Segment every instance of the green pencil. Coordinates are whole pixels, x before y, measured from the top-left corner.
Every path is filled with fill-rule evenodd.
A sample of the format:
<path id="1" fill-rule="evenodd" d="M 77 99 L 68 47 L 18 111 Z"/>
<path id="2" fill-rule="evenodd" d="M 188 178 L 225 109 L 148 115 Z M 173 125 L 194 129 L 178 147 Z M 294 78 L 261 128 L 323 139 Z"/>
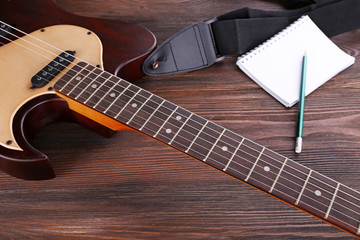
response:
<path id="1" fill-rule="evenodd" d="M 307 55 L 305 51 L 303 58 L 302 67 L 301 83 L 300 88 L 299 108 L 298 117 L 298 124 L 296 140 L 295 152 L 299 154 L 302 150 L 302 146 L 303 126 L 304 115 L 305 95 L 306 76 L 307 64 Z"/>

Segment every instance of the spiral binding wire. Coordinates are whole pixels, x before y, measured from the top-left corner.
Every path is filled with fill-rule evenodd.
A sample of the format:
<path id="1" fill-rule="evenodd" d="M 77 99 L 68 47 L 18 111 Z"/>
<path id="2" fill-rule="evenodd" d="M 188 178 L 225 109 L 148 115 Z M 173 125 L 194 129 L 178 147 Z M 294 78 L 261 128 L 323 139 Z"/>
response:
<path id="1" fill-rule="evenodd" d="M 238 61 L 239 61 L 243 64 L 254 56 L 259 54 L 271 45 L 281 40 L 282 39 L 295 29 L 300 26 L 304 23 L 308 21 L 310 19 L 307 14 L 298 19 L 281 31 L 272 37 L 256 47 L 250 51 L 239 57 Z"/>

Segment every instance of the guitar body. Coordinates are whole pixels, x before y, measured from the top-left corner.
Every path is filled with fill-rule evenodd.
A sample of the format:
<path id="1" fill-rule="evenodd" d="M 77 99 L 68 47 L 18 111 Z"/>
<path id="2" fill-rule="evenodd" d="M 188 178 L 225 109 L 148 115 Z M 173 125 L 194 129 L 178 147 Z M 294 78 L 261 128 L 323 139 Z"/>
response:
<path id="1" fill-rule="evenodd" d="M 35 134 L 46 125 L 58 121 L 72 121 L 83 125 L 107 137 L 111 136 L 114 131 L 69 109 L 68 105 L 65 100 L 56 96 L 53 91 L 53 85 L 62 73 L 45 86 L 37 88 L 32 87 L 31 78 L 55 58 L 52 53 L 61 54 L 60 49 L 75 51 L 74 65 L 81 59 L 101 68 L 105 68 L 109 71 L 125 79 L 132 81 L 142 77 L 141 66 L 143 60 L 155 46 L 156 40 L 153 34 L 142 27 L 110 20 L 88 18 L 76 16 L 60 10 L 52 0 L 35 0 L 31 2 L 24 0 L 0 1 L 0 20 L 30 34 L 25 36 L 19 32 L 6 34 L 1 39 L 2 45 L 0 49 L 0 81 L 2 86 L 0 90 L 1 113 L 0 120 L 0 170 L 19 178 L 36 180 L 53 178 L 55 174 L 46 156 L 32 147 L 30 143 Z M 43 44 L 33 39 L 39 39 L 52 45 Z M 105 56 L 104 61 L 102 57 L 103 52 Z"/>

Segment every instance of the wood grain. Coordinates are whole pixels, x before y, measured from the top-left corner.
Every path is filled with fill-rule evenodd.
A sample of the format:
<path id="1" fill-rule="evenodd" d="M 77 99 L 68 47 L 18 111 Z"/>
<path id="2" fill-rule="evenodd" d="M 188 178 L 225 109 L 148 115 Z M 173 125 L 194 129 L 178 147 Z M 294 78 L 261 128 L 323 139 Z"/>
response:
<path id="1" fill-rule="evenodd" d="M 207 166 L 142 135 L 131 132 L 120 132 L 108 140 L 77 125 L 66 123 L 58 123 L 45 128 L 35 137 L 34 146 L 51 158 L 58 178 L 45 181 L 27 181 L 16 179 L 0 172 L 0 239 L 281 239 L 353 239 L 355 238 L 273 198 L 251 188 Z M 148 77 L 135 82 L 140 86 L 213 121 L 353 188 L 359 190 L 360 154 L 360 86 L 358 82 L 360 78 L 360 31 L 354 31 L 332 38 L 334 42 L 357 60 L 355 64 L 322 86 L 306 98 L 303 152 L 297 156 L 294 152 L 294 139 L 296 128 L 297 106 L 287 109 L 266 93 L 235 66 L 235 57 L 229 57 L 209 68 L 179 75 L 159 77 Z M 81 0 L 77 1 L 57 0 L 61 7 L 69 11 L 82 15 L 117 19 L 145 26 L 157 36 L 159 43 L 188 24 L 207 19 L 238 8 L 248 6 L 264 9 L 282 9 L 273 1 L 220 1 L 214 0 L 172 1 Z"/>

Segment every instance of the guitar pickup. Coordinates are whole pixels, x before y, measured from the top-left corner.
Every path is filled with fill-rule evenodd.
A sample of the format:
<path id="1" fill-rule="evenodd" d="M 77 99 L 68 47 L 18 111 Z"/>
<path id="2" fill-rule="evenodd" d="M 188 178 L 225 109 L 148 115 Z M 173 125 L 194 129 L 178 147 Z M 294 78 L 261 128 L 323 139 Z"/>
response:
<path id="1" fill-rule="evenodd" d="M 32 88 L 41 88 L 45 86 L 47 84 L 54 78 L 64 69 L 75 59 L 74 54 L 75 56 L 75 51 L 68 51 L 70 50 L 63 52 L 59 55 L 52 61 L 31 78 Z"/>

